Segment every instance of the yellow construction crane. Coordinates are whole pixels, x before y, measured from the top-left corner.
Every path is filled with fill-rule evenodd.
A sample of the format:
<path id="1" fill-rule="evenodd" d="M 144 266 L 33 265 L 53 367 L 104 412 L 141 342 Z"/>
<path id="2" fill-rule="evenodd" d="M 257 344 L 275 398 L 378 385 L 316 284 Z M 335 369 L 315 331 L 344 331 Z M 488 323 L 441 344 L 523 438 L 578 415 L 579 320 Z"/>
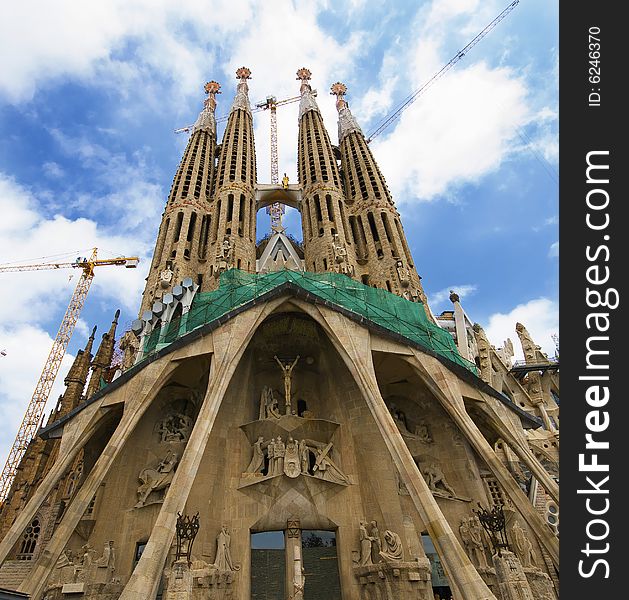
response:
<path id="1" fill-rule="evenodd" d="M 97 259 L 97 249 L 93 248 L 90 258 L 78 258 L 73 262 L 46 263 L 18 265 L 0 265 L 0 272 L 25 271 L 73 268 L 82 270 L 82 272 L 51 349 L 9 454 L 0 479 L 0 503 L 6 499 L 16 474 L 19 465 L 29 444 L 39 429 L 47 401 L 75 326 L 85 302 L 90 286 L 94 277 L 94 269 L 101 266 L 114 265 L 135 268 L 139 261 L 138 257 L 119 257 L 108 259 Z"/>
<path id="2" fill-rule="evenodd" d="M 293 97 L 278 101 L 274 96 L 268 96 L 265 101 L 256 104 L 256 109 L 261 110 L 270 110 L 270 127 L 271 149 L 271 184 L 279 185 L 278 162 L 277 123 L 276 110 L 278 106 L 294 103 L 300 100 L 301 96 Z M 272 231 L 283 231 L 281 220 L 285 210 L 283 205 L 277 202 L 267 206 L 266 212 L 271 216 L 271 227 Z"/>

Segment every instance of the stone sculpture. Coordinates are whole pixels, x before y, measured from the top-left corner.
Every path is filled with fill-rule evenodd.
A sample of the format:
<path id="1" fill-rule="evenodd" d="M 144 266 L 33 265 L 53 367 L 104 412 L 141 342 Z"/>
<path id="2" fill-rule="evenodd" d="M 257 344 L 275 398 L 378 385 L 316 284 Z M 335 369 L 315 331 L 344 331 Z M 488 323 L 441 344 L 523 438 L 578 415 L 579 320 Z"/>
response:
<path id="1" fill-rule="evenodd" d="M 434 442 L 430 434 L 429 429 L 427 424 L 420 422 L 415 428 L 414 434 L 416 438 L 423 442 L 429 444 Z"/>
<path id="2" fill-rule="evenodd" d="M 281 414 L 279 410 L 279 404 L 277 400 L 274 396 L 272 388 L 268 386 L 264 386 L 261 393 L 260 402 L 260 409 L 259 416 L 260 420 L 271 418 L 280 418 Z"/>
<path id="3" fill-rule="evenodd" d="M 359 525 L 360 554 L 359 564 L 362 566 L 372 564 L 371 550 L 372 546 L 372 541 L 370 536 L 367 531 L 367 524 L 365 521 L 361 521 Z"/>
<path id="4" fill-rule="evenodd" d="M 409 269 L 405 268 L 402 260 L 396 260 L 396 268 L 399 280 L 403 288 L 407 288 L 410 283 L 410 273 Z"/>
<path id="5" fill-rule="evenodd" d="M 330 451 L 332 447 L 332 443 L 330 442 L 323 448 L 316 448 L 316 460 L 313 469 L 313 475 L 334 483 L 344 484 L 348 484 L 350 483 L 347 477 L 329 456 Z"/>
<path id="6" fill-rule="evenodd" d="M 421 470 L 422 473 L 431 491 L 441 493 L 445 490 L 450 495 L 455 496 L 456 494 L 452 487 L 448 483 L 442 470 L 437 464 L 433 462 L 428 465 L 424 465 Z"/>
<path id="7" fill-rule="evenodd" d="M 396 533 L 390 530 L 386 530 L 384 534 L 384 547 L 382 551 L 380 551 L 380 556 L 387 561 L 404 561 L 402 542 L 400 536 Z"/>
<path id="8" fill-rule="evenodd" d="M 245 472 L 250 473 L 260 473 L 264 467 L 264 451 L 262 446 L 264 441 L 261 435 L 254 444 L 253 447 L 253 455 L 251 460 Z"/>
<path id="9" fill-rule="evenodd" d="M 301 463 L 301 473 L 309 473 L 310 467 L 310 450 L 307 445 L 305 440 L 301 440 L 298 445 L 299 451 L 299 455 Z"/>
<path id="10" fill-rule="evenodd" d="M 284 465 L 283 471 L 288 477 L 295 478 L 301 474 L 301 462 L 299 452 L 299 447 L 296 441 L 291 437 L 289 437 L 285 448 Z"/>
<path id="11" fill-rule="evenodd" d="M 193 426 L 193 422 L 192 418 L 185 414 L 179 412 L 175 412 L 165 417 L 158 425 L 158 431 L 161 437 L 161 442 L 180 442 L 187 441 Z"/>
<path id="12" fill-rule="evenodd" d="M 479 568 L 487 569 L 488 567 L 482 536 L 482 528 L 476 517 L 469 517 L 462 520 L 459 529 L 464 546 L 467 553 L 470 558 Z"/>
<path id="13" fill-rule="evenodd" d="M 375 520 L 370 523 L 371 527 L 370 531 L 371 543 L 371 559 L 374 564 L 379 562 L 382 560 L 380 555 L 381 549 L 381 545 L 380 534 L 377 526 L 377 522 Z"/>
<path id="14" fill-rule="evenodd" d="M 175 468 L 178 461 L 178 455 L 169 451 L 165 458 L 159 462 L 156 468 L 149 468 L 142 470 L 138 477 L 142 484 L 137 489 L 138 501 L 134 508 L 143 507 L 152 492 L 163 490 L 169 487 L 174 475 Z"/>
<path id="15" fill-rule="evenodd" d="M 523 567 L 528 568 L 534 566 L 535 562 L 532 544 L 528 538 L 526 533 L 517 520 L 516 520 L 512 526 L 513 540 L 513 544 L 517 555 L 521 562 Z"/>
<path id="16" fill-rule="evenodd" d="M 268 462 L 267 475 L 270 476 L 276 475 L 275 470 L 275 437 L 267 444 L 267 452 Z"/>
<path id="17" fill-rule="evenodd" d="M 220 572 L 231 572 L 240 570 L 240 566 L 233 563 L 231 552 L 231 538 L 226 525 L 223 525 L 217 537 L 217 547 L 214 565 L 218 570 Z"/>
<path id="18" fill-rule="evenodd" d="M 252 457 L 242 476 L 262 475 L 267 464 L 265 477 L 272 477 L 284 474 L 291 478 L 295 478 L 302 474 L 343 485 L 349 485 L 351 482 L 331 456 L 333 445 L 331 441 L 327 444 L 308 439 L 297 440 L 290 436 L 285 444 L 280 436 L 265 443 L 263 436 L 259 436 L 252 446 Z M 315 464 L 311 467 L 312 456 Z"/>
<path id="19" fill-rule="evenodd" d="M 102 567 L 109 568 L 113 571 L 115 568 L 115 557 L 114 542 L 110 541 L 104 544 L 104 548 L 103 555 L 99 558 L 94 561 L 97 567 Z"/>
<path id="20" fill-rule="evenodd" d="M 298 354 L 292 363 L 283 363 L 276 355 L 274 358 L 282 370 L 284 382 L 285 396 L 285 403 L 286 407 L 285 414 L 289 415 L 292 413 L 291 400 L 291 384 L 292 372 L 294 368 L 299 360 L 300 356 Z"/>
<path id="21" fill-rule="evenodd" d="M 284 442 L 282 440 L 281 436 L 278 436 L 275 441 L 274 460 L 274 464 L 273 475 L 281 475 L 284 471 L 284 462 L 286 450 Z"/>

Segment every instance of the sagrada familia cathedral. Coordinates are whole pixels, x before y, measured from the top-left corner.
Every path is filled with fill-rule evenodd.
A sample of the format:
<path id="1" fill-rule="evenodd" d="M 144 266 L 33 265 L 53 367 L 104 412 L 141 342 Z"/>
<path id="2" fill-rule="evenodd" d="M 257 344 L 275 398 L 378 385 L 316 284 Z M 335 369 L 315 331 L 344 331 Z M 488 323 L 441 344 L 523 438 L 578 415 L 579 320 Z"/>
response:
<path id="1" fill-rule="evenodd" d="M 138 318 L 118 342 L 125 355 L 113 364 L 118 314 L 93 355 L 94 331 L 66 376 L 66 387 L 48 421 L 28 447 L 0 516 L 0 598 L 119 600 L 435 600 L 555 600 L 558 596 L 558 492 L 559 398 L 558 359 L 544 355 L 521 323 L 515 326 L 526 360 L 514 364 L 511 340 L 497 350 L 465 312 L 455 291 L 451 295 L 452 309 L 435 316 L 429 308 L 399 214 L 365 136 L 349 108 L 343 83 L 332 85 L 338 111 L 338 146 L 332 145 L 305 68 L 299 69 L 298 183 L 258 184 L 252 111 L 248 95 L 249 69 L 237 69 L 238 85 L 220 145 L 215 112 L 219 83 L 205 85 L 208 97 L 194 126 L 166 202 Z M 257 242 L 256 212 L 280 203 L 300 212 L 304 239 L 299 243 L 278 226 Z"/>

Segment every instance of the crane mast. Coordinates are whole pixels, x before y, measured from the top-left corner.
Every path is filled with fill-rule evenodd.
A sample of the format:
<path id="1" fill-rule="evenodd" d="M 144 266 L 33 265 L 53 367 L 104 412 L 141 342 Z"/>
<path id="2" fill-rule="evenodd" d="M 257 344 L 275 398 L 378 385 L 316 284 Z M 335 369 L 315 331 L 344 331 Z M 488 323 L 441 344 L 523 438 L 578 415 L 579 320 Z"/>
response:
<path id="1" fill-rule="evenodd" d="M 436 73 L 424 84 L 410 95 L 389 115 L 378 124 L 369 134 L 366 141 L 369 143 L 400 116 L 402 112 L 461 60 L 465 55 L 485 37 L 505 18 L 516 8 L 521 0 L 514 0 L 473 38 L 469 43 L 460 50 Z"/>
<path id="2" fill-rule="evenodd" d="M 138 263 L 138 257 L 121 257 L 113 259 L 97 260 L 97 249 L 94 248 L 88 260 L 64 263 L 51 263 L 31 265 L 0 266 L 0 272 L 69 268 L 81 268 L 82 272 L 60 326 L 30 401 L 0 477 L 0 503 L 7 498 L 18 468 L 30 442 L 36 434 L 41 424 L 45 407 L 68 345 L 84 304 L 94 277 L 95 266 L 112 265 L 122 265 L 133 269 Z"/>

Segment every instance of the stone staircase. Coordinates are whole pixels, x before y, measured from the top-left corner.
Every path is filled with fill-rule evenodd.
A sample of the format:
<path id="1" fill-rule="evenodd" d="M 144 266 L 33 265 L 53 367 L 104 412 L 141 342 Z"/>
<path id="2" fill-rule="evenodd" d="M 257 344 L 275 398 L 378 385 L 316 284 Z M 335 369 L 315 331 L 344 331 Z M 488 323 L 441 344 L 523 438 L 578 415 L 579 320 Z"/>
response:
<path id="1" fill-rule="evenodd" d="M 0 588 L 3 588 L 11 590 L 16 590 L 30 572 L 32 567 L 32 561 L 16 560 L 7 560 L 0 568 Z"/>

